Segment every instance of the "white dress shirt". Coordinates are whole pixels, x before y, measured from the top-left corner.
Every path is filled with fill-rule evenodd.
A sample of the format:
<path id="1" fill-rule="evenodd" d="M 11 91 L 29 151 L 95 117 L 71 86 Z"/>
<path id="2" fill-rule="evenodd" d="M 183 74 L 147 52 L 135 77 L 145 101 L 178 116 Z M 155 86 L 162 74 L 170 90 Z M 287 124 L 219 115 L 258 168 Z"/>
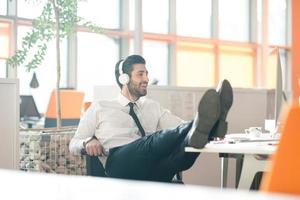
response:
<path id="1" fill-rule="evenodd" d="M 94 135 L 96 136 L 103 146 L 106 152 L 111 148 L 127 144 L 141 137 L 138 128 L 129 113 L 129 108 L 128 104 L 130 101 L 120 93 L 117 99 L 109 101 L 101 101 L 93 102 L 81 119 L 77 130 L 70 143 L 70 152 L 74 154 L 80 154 L 80 151 L 83 147 L 83 142 L 88 138 Z M 135 102 L 134 110 L 139 120 L 147 135 L 160 130 L 177 127 L 177 126 L 184 121 L 172 114 L 167 110 L 162 108 L 158 102 L 143 97 Z"/>

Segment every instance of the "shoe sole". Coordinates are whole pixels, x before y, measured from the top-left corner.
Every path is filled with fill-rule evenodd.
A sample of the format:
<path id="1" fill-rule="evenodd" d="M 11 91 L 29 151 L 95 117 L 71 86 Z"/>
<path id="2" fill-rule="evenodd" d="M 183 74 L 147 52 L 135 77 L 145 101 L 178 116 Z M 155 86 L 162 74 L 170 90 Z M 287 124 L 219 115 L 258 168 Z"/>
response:
<path id="1" fill-rule="evenodd" d="M 222 85 L 220 89 L 220 97 L 221 109 L 225 109 L 225 113 L 226 111 L 224 118 L 226 118 L 227 114 L 233 103 L 233 91 L 231 85 L 227 79 L 223 80 Z"/>
<path id="2" fill-rule="evenodd" d="M 220 97 L 220 98 L 221 111 L 220 118 L 215 125 L 209 137 L 211 139 L 213 139 L 215 137 L 223 138 L 226 135 L 228 126 L 227 125 L 226 118 L 229 111 L 233 103 L 233 91 L 231 85 L 228 80 L 227 81 L 226 79 L 222 81 L 221 86 L 218 93 Z"/>
<path id="3" fill-rule="evenodd" d="M 208 142 L 208 138 L 210 133 L 212 129 L 219 117 L 220 113 L 220 98 L 218 94 L 215 90 L 211 89 L 206 92 L 201 99 L 198 106 L 198 123 L 195 130 L 194 131 L 191 136 L 189 142 L 189 146 L 191 146 L 197 148 L 203 148 L 206 144 Z"/>

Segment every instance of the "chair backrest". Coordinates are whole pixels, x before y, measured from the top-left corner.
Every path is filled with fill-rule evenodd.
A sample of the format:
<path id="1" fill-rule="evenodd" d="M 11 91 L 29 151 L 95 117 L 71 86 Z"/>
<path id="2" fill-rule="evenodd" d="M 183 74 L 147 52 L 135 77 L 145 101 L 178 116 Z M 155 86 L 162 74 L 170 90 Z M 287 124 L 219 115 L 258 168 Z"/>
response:
<path id="1" fill-rule="evenodd" d="M 65 126 L 78 125 L 80 118 L 82 110 L 83 102 L 84 98 L 84 94 L 85 93 L 74 90 L 60 90 L 61 104 L 61 110 L 62 126 Z M 57 91 L 53 90 L 50 97 L 47 110 L 45 116 L 45 127 L 55 127 L 56 125 L 56 92 Z"/>
<path id="2" fill-rule="evenodd" d="M 275 192 L 293 194 L 300 195 L 300 109 L 299 105 L 293 105 L 289 110 L 281 128 L 281 137 L 276 153 L 272 156 L 271 170 L 264 175 L 261 190 L 269 192 Z"/>
<path id="3" fill-rule="evenodd" d="M 89 102 L 84 102 L 84 107 L 83 105 L 84 109 L 84 112 L 88 110 L 87 109 L 91 106 L 90 105 L 93 103 L 91 102 L 87 101 Z"/>

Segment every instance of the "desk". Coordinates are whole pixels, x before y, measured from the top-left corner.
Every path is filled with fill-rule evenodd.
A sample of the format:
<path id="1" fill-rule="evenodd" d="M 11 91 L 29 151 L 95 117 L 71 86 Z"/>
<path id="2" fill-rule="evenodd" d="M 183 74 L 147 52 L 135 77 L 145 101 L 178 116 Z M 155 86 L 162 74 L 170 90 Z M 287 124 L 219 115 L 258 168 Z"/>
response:
<path id="1" fill-rule="evenodd" d="M 257 155 L 270 155 L 274 153 L 276 149 L 276 145 L 269 145 L 273 142 L 267 141 L 262 141 L 260 142 L 238 142 L 233 144 L 227 143 L 209 143 L 202 149 L 197 149 L 190 147 L 186 147 L 186 152 L 196 152 L 217 153 L 240 154 L 244 154 L 244 158 L 242 170 L 238 187 L 240 189 L 249 189 L 251 185 L 253 179 L 255 175 L 258 171 L 265 171 L 269 161 L 261 158 L 261 157 Z M 228 158 L 222 156 L 221 165 L 221 188 L 226 187 L 227 178 L 228 162 Z"/>
<path id="2" fill-rule="evenodd" d="M 25 172 L 4 170 L 0 169 L 0 186 L 2 199 L 42 200 L 73 200 L 94 199 L 117 200 L 143 200 L 166 199 L 178 200 L 209 199 L 236 200 L 244 199 L 251 200 L 294 200 L 300 198 L 300 196 L 294 196 L 279 194 L 275 194 L 259 192 L 251 192 L 228 189 L 220 191 L 220 189 L 209 187 L 162 183 L 139 181 L 133 181 L 110 178 L 99 178 L 84 176 L 56 175 L 52 174 Z"/>

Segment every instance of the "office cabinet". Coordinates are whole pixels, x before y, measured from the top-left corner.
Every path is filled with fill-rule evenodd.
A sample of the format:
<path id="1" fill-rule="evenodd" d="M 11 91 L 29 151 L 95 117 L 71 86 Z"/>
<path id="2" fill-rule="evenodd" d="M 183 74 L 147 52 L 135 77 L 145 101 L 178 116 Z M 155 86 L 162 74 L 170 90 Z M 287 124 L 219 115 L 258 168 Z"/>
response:
<path id="1" fill-rule="evenodd" d="M 0 107 L 1 105 L 0 114 L 0 168 L 11 169 L 19 169 L 19 141 L 18 137 L 19 129 L 19 87 L 17 79 L 0 79 Z"/>

